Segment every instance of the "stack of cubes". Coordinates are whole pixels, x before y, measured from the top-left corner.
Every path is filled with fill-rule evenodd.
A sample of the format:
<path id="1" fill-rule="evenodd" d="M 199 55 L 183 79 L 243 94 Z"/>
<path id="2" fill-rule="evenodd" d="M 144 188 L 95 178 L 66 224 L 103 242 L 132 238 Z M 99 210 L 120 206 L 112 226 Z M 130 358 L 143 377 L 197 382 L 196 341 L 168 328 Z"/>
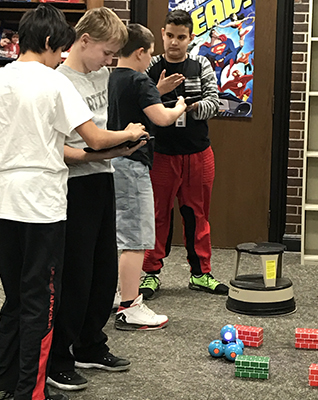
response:
<path id="1" fill-rule="evenodd" d="M 250 326 L 238 325 L 234 325 L 237 331 L 238 337 L 238 338 L 242 340 L 245 346 L 259 347 L 263 342 L 263 328 Z"/>
<path id="2" fill-rule="evenodd" d="M 318 386 L 318 364 L 311 364 L 309 368 L 309 385 L 312 386 Z"/>
<path id="3" fill-rule="evenodd" d="M 235 377 L 251 378 L 264 379 L 269 379 L 269 365 L 270 357 L 253 356 L 243 355 L 237 355 L 235 359 Z"/>
<path id="4" fill-rule="evenodd" d="M 318 329 L 314 329 L 296 328 L 295 333 L 295 348 L 312 349 L 318 349 Z"/>

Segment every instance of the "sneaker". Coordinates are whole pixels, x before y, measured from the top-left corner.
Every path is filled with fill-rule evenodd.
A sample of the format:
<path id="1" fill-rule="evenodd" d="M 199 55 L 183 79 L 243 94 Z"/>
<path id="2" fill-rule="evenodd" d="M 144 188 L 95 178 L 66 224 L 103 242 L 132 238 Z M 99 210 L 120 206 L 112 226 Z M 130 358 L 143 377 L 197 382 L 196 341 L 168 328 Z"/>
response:
<path id="1" fill-rule="evenodd" d="M 127 359 L 117 357 L 112 354 L 109 351 L 107 354 L 89 362 L 77 361 L 75 361 L 75 367 L 82 368 L 96 368 L 114 372 L 119 371 L 124 371 L 130 368 L 131 364 L 130 361 L 126 360 Z"/>
<path id="2" fill-rule="evenodd" d="M 213 277 L 210 273 L 205 273 L 200 277 L 196 277 L 193 275 L 191 275 L 189 284 L 189 288 L 194 290 L 198 290 L 208 292 L 214 294 L 227 295 L 229 290 L 229 288 L 215 279 Z"/>
<path id="3" fill-rule="evenodd" d="M 86 388 L 88 383 L 86 379 L 74 371 L 64 371 L 66 372 L 61 372 L 53 374 L 50 374 L 47 379 L 47 383 L 52 386 L 62 390 L 71 391 L 75 390 L 73 391 L 80 390 Z"/>
<path id="4" fill-rule="evenodd" d="M 154 330 L 163 328 L 167 325 L 168 321 L 168 317 L 165 315 L 158 315 L 148 308 L 143 302 L 143 296 L 141 293 L 134 301 L 131 306 L 127 308 L 119 307 L 116 315 L 115 324 L 115 328 L 121 330 L 133 331 L 138 330 Z"/>
<path id="5" fill-rule="evenodd" d="M 13 400 L 14 397 L 14 393 L 12 392 L 4 391 L 0 390 L 0 400 Z"/>
<path id="6" fill-rule="evenodd" d="M 153 299 L 155 296 L 155 292 L 159 291 L 160 285 L 160 280 L 158 276 L 153 274 L 146 274 L 144 277 L 142 282 L 139 287 L 139 294 L 142 294 L 144 299 L 147 300 Z"/>
<path id="7" fill-rule="evenodd" d="M 121 293 L 118 291 L 116 291 L 114 298 L 112 309 L 112 313 L 116 313 L 120 305 L 121 301 Z"/>

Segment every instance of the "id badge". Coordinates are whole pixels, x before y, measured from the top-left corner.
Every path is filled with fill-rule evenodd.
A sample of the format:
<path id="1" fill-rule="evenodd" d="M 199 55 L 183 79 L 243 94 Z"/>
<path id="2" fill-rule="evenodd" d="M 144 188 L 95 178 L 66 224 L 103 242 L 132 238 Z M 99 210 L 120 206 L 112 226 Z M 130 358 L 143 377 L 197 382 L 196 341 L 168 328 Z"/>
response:
<path id="1" fill-rule="evenodd" d="M 175 125 L 177 127 L 186 127 L 186 112 L 182 112 L 184 113 L 176 120 Z"/>

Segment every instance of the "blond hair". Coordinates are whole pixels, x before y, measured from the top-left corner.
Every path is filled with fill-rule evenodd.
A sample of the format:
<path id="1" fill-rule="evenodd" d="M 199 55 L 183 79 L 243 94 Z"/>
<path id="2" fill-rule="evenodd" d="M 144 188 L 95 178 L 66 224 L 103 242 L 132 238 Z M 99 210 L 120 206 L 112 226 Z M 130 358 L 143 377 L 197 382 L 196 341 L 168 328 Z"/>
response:
<path id="1" fill-rule="evenodd" d="M 104 7 L 94 8 L 89 10 L 82 16 L 78 22 L 75 27 L 76 33 L 76 40 L 78 40 L 84 33 L 88 33 L 92 39 L 97 42 L 104 41 L 113 41 L 118 43 L 122 47 L 126 44 L 128 37 L 127 29 L 125 25 L 117 15 L 117 14 L 108 8 Z"/>

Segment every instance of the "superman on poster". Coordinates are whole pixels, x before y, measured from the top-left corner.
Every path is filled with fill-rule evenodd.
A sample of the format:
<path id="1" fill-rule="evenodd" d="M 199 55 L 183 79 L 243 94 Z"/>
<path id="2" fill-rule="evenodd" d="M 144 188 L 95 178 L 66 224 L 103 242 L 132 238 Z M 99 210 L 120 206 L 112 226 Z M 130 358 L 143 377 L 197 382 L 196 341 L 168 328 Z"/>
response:
<path id="1" fill-rule="evenodd" d="M 193 32 L 195 37 L 188 50 L 192 54 L 202 55 L 208 58 L 216 74 L 220 100 L 220 115 L 228 117 L 252 117 L 253 90 L 254 60 L 255 3 L 256 0 L 169 0 L 169 11 L 176 9 L 182 9 L 188 11 L 191 15 L 194 26 Z"/>

